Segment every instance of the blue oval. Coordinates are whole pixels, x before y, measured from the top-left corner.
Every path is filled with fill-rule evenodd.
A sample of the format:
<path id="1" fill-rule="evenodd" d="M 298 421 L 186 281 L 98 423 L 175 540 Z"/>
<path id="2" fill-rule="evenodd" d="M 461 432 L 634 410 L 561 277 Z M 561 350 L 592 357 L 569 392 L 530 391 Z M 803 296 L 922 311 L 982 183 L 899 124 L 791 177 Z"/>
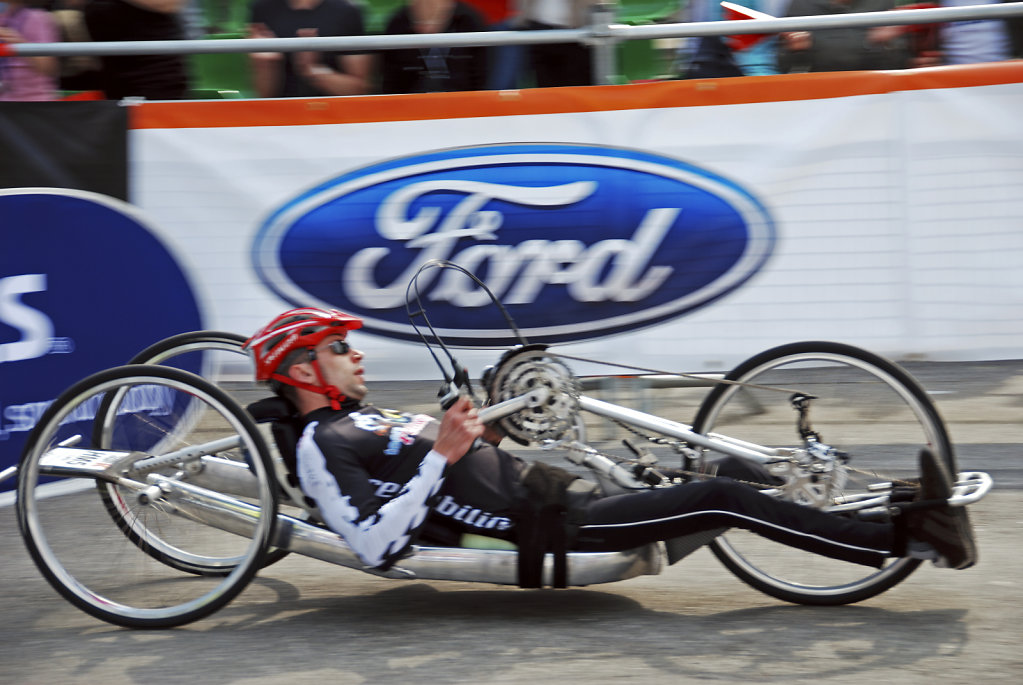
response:
<path id="1" fill-rule="evenodd" d="M 52 400 L 77 380 L 102 369 L 123 364 L 148 345 L 178 332 L 203 329 L 203 313 L 192 278 L 150 219 L 127 203 L 90 192 L 55 188 L 0 189 L 0 223 L 8 244 L 0 253 L 0 399 L 0 470 L 16 463 L 32 428 Z M 90 436 L 91 416 L 67 426 Z M 0 489 L 14 485 L 8 480 Z"/>
<path id="2" fill-rule="evenodd" d="M 398 339 L 417 339 L 405 312 L 406 289 L 412 275 L 427 259 L 450 259 L 476 274 L 499 296 L 530 342 L 552 343 L 592 339 L 659 323 L 702 307 L 739 287 L 763 266 L 775 243 L 775 225 L 763 204 L 735 182 L 681 161 L 640 151 L 569 144 L 504 144 L 436 151 L 377 164 L 339 176 L 285 203 L 263 223 L 254 243 L 253 262 L 262 282 L 295 306 L 332 306 L 364 317 L 366 330 Z M 515 341 L 498 309 L 458 271 L 431 269 L 419 279 L 419 289 L 431 322 L 450 344 L 471 347 L 503 346 Z"/>

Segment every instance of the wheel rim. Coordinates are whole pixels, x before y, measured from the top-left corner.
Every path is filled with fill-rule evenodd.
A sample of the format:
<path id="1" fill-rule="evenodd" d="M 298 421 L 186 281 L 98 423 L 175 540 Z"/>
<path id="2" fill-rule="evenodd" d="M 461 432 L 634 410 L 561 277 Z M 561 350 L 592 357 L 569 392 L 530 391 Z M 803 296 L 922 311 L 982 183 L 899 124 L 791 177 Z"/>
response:
<path id="1" fill-rule="evenodd" d="M 242 405 L 253 399 L 256 384 L 239 382 L 239 378 L 252 378 L 250 358 L 242 351 L 243 337 L 216 331 L 198 331 L 169 338 L 148 347 L 131 360 L 131 364 L 157 364 L 201 374 L 203 378 L 228 387 L 232 398 Z M 111 516 L 126 535 L 162 562 L 189 573 L 212 575 L 226 575 L 244 558 L 246 554 L 198 553 L 190 548 L 189 535 L 180 535 L 174 540 L 164 539 L 160 530 L 152 525 L 160 517 L 137 517 L 132 504 L 133 496 L 112 483 L 99 483 L 98 488 Z M 106 397 L 96 420 L 97 429 L 94 436 L 97 445 L 111 449 L 111 421 L 117 416 L 117 409 L 124 400 L 125 388 Z"/>
<path id="2" fill-rule="evenodd" d="M 40 423 L 19 466 L 18 519 L 34 560 L 54 587 L 83 610 L 113 623 L 142 627 L 180 624 L 198 618 L 223 605 L 245 586 L 260 563 L 273 528 L 276 501 L 267 469 L 265 450 L 237 407 L 227 397 L 201 379 L 171 368 L 149 374 L 136 372 L 139 367 L 124 367 L 101 374 L 102 380 L 89 386 L 88 378 L 56 401 Z M 189 546 L 232 550 L 233 567 L 222 577 L 185 575 L 160 560 L 145 540 L 132 539 L 114 526 L 90 478 L 40 478 L 41 461 L 49 448 L 75 434 L 83 436 L 78 447 L 92 448 L 88 413 L 101 403 L 100 396 L 129 388 L 138 389 L 142 395 L 161 396 L 168 401 L 162 407 L 142 409 L 145 403 L 128 395 L 112 433 L 103 447 L 126 450 L 141 448 L 130 442 L 155 440 L 169 450 L 168 436 L 181 445 L 206 441 L 215 435 L 241 435 L 241 446 L 233 456 L 249 464 L 260 485 L 251 501 L 261 509 L 250 535 L 244 536 L 217 530 L 169 514 L 159 506 L 137 503 L 131 507 L 121 492 L 126 520 L 146 521 L 135 530 L 159 530 L 161 543 L 177 534 L 190 537 Z M 140 422 L 147 424 L 145 437 L 136 428 Z"/>
<path id="3" fill-rule="evenodd" d="M 908 377 L 887 363 L 859 351 L 801 351 L 752 362 L 735 377 L 742 382 L 796 389 L 819 398 L 811 402 L 811 422 L 823 442 L 849 453 L 849 464 L 843 470 L 848 482 L 835 494 L 849 496 L 867 491 L 867 485 L 891 479 L 907 482 L 916 475 L 918 450 L 926 444 L 942 458 L 950 460 L 947 436 L 930 402 Z M 714 552 L 745 581 L 785 599 L 827 602 L 861 598 L 885 589 L 912 571 L 920 562 L 908 559 L 893 559 L 877 571 L 785 547 L 743 531 L 730 531 L 713 542 Z M 698 431 L 713 432 L 772 446 L 799 446 L 795 413 L 786 394 L 733 386 L 720 390 L 715 401 L 699 414 Z M 887 520 L 884 510 L 875 511 L 877 520 Z"/>
<path id="4" fill-rule="evenodd" d="M 201 330 L 175 335 L 157 342 L 138 353 L 128 364 L 156 364 L 180 369 L 198 374 L 229 394 L 239 405 L 244 406 L 268 395 L 267 388 L 254 380 L 255 375 L 252 357 L 242 348 L 247 337 L 230 332 L 210 330 Z M 145 535 L 152 540 L 151 549 L 159 552 L 163 561 L 191 573 L 222 575 L 229 572 L 238 558 L 195 554 L 184 545 L 179 546 L 161 539 L 142 522 L 123 518 L 125 512 L 124 503 L 113 485 L 102 484 L 100 493 L 107 501 L 111 515 L 127 534 Z M 302 501 L 301 491 L 289 484 L 288 469 L 280 455 L 268 424 L 258 424 L 264 441 L 271 450 L 272 460 L 277 482 L 287 496 L 287 500 L 279 504 L 290 515 L 304 519 L 308 517 L 307 512 L 292 503 Z M 266 556 L 265 565 L 275 563 L 289 555 L 286 550 L 274 549 Z"/>

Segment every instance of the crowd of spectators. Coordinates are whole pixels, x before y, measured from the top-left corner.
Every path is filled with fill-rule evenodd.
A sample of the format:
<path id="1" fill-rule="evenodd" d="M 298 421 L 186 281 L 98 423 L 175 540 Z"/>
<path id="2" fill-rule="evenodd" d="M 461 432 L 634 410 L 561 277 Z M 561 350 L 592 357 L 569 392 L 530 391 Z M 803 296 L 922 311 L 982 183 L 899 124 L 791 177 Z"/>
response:
<path id="1" fill-rule="evenodd" d="M 53 57 L 38 57 L 16 58 L 0 58 L 0 100 L 40 101 L 53 99 L 58 77 L 58 60 Z M 53 42 L 60 39 L 56 24 L 47 11 L 31 6 L 24 0 L 8 0 L 0 3 L 0 42 L 9 43 L 36 42 Z"/>
<path id="2" fill-rule="evenodd" d="M 366 35 L 366 5 L 390 9 L 378 32 L 393 35 L 571 28 L 585 25 L 595 0 L 351 0 L 0 0 L 0 43 L 78 41 L 169 40 L 196 38 L 222 30 L 209 18 L 214 9 L 233 7 L 245 22 L 245 35 L 250 38 Z M 255 96 L 274 97 L 430 92 L 594 84 L 590 46 L 573 43 L 522 46 L 406 48 L 364 53 L 345 51 L 317 52 L 254 52 L 245 60 Z M 911 27 L 844 28 L 787 32 L 738 48 L 719 36 L 687 41 L 672 77 L 695 78 L 802 72 L 900 68 L 995 61 L 1021 57 L 1021 20 L 969 21 Z M 191 97 L 190 57 L 166 54 L 89 57 L 0 57 L 0 100 L 52 100 L 63 91 L 100 91 L 108 98 L 178 99 Z M 903 0 L 742 0 L 738 3 L 778 17 L 887 11 L 907 7 Z M 677 11 L 662 18 L 671 21 L 713 21 L 723 19 L 718 0 L 680 0 Z M 1002 0 L 939 0 L 907 6 L 956 6 L 989 4 Z"/>
<path id="3" fill-rule="evenodd" d="M 1023 57 L 1023 21 L 1022 17 L 1014 20 L 968 21 L 903 26 L 851 27 L 812 31 L 792 31 L 769 37 L 738 49 L 731 49 L 725 39 L 715 37 L 699 40 L 684 53 L 680 71 L 688 78 L 719 77 L 788 73 L 894 69 L 999 61 Z M 904 0 L 742 0 L 738 4 L 777 17 L 835 15 L 919 8 L 972 6 L 994 4 L 1003 0 L 934 0 L 930 2 L 908 2 Z M 724 17 L 718 0 L 690 0 L 685 17 L 691 21 L 718 21 Z"/>

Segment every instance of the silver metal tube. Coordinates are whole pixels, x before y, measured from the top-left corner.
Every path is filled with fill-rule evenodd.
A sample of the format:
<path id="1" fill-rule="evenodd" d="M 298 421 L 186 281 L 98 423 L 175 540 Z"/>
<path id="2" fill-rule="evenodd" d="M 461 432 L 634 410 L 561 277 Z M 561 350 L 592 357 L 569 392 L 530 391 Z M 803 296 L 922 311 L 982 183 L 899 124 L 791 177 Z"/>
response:
<path id="1" fill-rule="evenodd" d="M 447 547 L 413 546 L 411 555 L 386 572 L 377 572 L 365 566 L 342 538 L 329 530 L 281 515 L 278 521 L 280 529 L 277 546 L 302 555 L 343 566 L 398 579 L 442 580 L 518 585 L 518 552 L 513 550 L 494 550 Z M 620 552 L 571 552 L 567 555 L 568 575 L 571 585 L 578 586 L 613 582 L 641 575 L 657 574 L 663 569 L 663 561 L 657 544 Z M 547 554 L 544 561 L 544 577 L 547 585 L 553 581 L 553 557 Z"/>
<path id="2" fill-rule="evenodd" d="M 488 423 L 498 420 L 531 406 L 538 406 L 546 401 L 550 396 L 550 390 L 545 387 L 540 387 L 524 395 L 501 402 L 479 410 L 479 418 L 481 422 Z"/>
<path id="3" fill-rule="evenodd" d="M 240 436 L 234 435 L 199 445 L 189 446 L 176 451 L 147 458 L 133 463 L 131 473 L 140 473 L 145 471 L 192 460 L 203 455 L 213 454 L 230 449 L 234 449 L 240 446 L 241 440 Z"/>
<path id="4" fill-rule="evenodd" d="M 744 34 L 765 34 L 801 30 L 820 30 L 832 28 L 906 25 L 968 20 L 991 20 L 1023 16 L 1023 1 L 979 6 L 877 12 L 754 20 L 659 24 L 639 26 L 612 24 L 595 30 L 593 26 L 581 28 L 534 31 L 502 31 L 386 36 L 381 35 L 329 37 L 254 39 L 213 39 L 207 40 L 0 44 L 0 56 L 174 54 L 322 51 L 369 51 L 410 48 L 545 44 L 550 43 L 635 40 L 644 39 Z"/>
<path id="5" fill-rule="evenodd" d="M 841 28 L 924 24 L 966 20 L 989 20 L 1023 16 L 1023 2 L 975 6 L 908 10 L 775 18 L 762 20 L 754 20 L 707 22 L 684 24 L 659 24 L 636 26 L 612 25 L 612 34 L 619 40 L 746 34 L 769 34 L 793 31 L 808 31 Z"/>
<path id="6" fill-rule="evenodd" d="M 612 75 L 617 73 L 617 40 L 613 37 L 611 25 L 615 18 L 614 5 L 607 3 L 598 3 L 592 7 L 589 44 L 592 52 L 592 69 L 595 82 L 599 85 L 610 85 L 612 81 Z"/>
<path id="7" fill-rule="evenodd" d="M 18 467 L 16 465 L 7 468 L 0 472 L 0 482 L 3 482 L 17 474 Z"/>
<path id="8" fill-rule="evenodd" d="M 975 503 L 987 495 L 993 485 L 993 478 L 985 472 L 969 471 L 957 473 L 957 481 L 952 494 L 948 501 L 950 506 L 964 506 Z"/>
<path id="9" fill-rule="evenodd" d="M 156 505 L 163 511 L 175 514 L 199 523 L 239 535 L 248 537 L 252 536 L 263 513 L 259 507 L 239 500 L 231 496 L 158 474 L 150 474 L 147 478 L 148 482 L 160 487 L 165 496 Z"/>
<path id="10" fill-rule="evenodd" d="M 730 445 L 751 450 L 764 456 L 771 457 L 791 456 L 792 452 L 792 448 L 771 448 L 747 441 L 714 432 L 710 432 L 705 435 L 712 440 L 714 445 L 721 443 L 726 443 Z"/>
<path id="11" fill-rule="evenodd" d="M 586 396 L 580 396 L 579 401 L 580 408 L 596 415 L 619 420 L 634 426 L 647 429 L 663 435 L 679 439 L 729 455 L 761 462 L 765 462 L 775 455 L 775 451 L 769 448 L 755 449 L 693 432 L 691 426 L 672 421 L 653 415 L 622 407 Z"/>
<path id="12" fill-rule="evenodd" d="M 415 546 L 410 557 L 401 561 L 399 566 L 378 575 L 394 578 L 484 582 L 507 585 L 517 585 L 517 551 Z M 226 495 L 154 474 L 148 478 L 166 493 L 166 498 L 158 504 L 162 510 L 239 535 L 251 537 L 262 514 L 258 507 Z M 659 545 L 654 544 L 621 552 L 569 552 L 568 557 L 569 583 L 577 586 L 613 582 L 645 574 L 658 574 L 664 567 L 663 551 Z M 371 572 L 340 536 L 328 530 L 282 514 L 278 514 L 278 530 L 272 546 L 342 566 Z M 553 577 L 553 559 L 549 554 L 544 563 L 544 576 L 548 585 Z"/>
<path id="13" fill-rule="evenodd" d="M 390 49 L 425 48 L 442 46 L 461 47 L 581 42 L 589 36 L 589 29 L 558 29 L 541 31 L 504 31 L 380 36 L 374 35 L 334 37 L 171 40 L 157 41 L 115 41 L 83 43 L 34 43 L 0 44 L 0 55 L 34 56 L 176 54 L 236 53 L 314 51 L 340 51 L 366 52 Z"/>
<path id="14" fill-rule="evenodd" d="M 193 474 L 188 471 L 187 482 L 212 490 L 237 496 L 253 498 L 258 497 L 259 489 L 259 482 L 246 463 L 208 456 L 200 460 L 201 468 L 198 472 Z"/>

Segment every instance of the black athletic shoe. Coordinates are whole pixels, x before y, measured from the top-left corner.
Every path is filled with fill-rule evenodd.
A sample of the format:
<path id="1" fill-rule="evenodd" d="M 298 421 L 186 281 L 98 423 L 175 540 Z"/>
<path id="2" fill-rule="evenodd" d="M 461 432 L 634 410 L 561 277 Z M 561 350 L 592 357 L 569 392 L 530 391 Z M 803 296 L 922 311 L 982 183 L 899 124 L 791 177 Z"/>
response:
<path id="1" fill-rule="evenodd" d="M 939 556 L 936 565 L 957 569 L 964 569 L 976 564 L 977 551 L 966 507 L 952 507 L 940 504 L 951 496 L 954 482 L 945 465 L 925 448 L 919 455 L 921 481 L 918 502 L 934 502 L 935 506 L 907 512 L 907 533 L 913 539 L 931 545 Z"/>

